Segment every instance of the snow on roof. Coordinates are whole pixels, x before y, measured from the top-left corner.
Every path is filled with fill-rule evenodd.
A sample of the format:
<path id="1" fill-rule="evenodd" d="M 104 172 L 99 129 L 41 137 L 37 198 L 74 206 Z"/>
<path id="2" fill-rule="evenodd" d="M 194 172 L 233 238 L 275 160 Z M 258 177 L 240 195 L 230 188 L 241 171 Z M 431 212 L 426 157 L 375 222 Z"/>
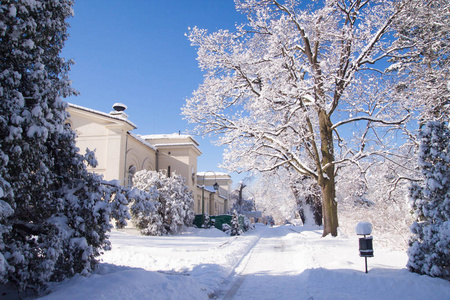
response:
<path id="1" fill-rule="evenodd" d="M 143 139 L 137 135 L 130 132 L 128 132 L 129 135 L 134 138 L 139 142 L 145 145 L 146 146 L 147 146 L 156 151 L 157 151 L 157 148 Z"/>
<path id="2" fill-rule="evenodd" d="M 171 148 L 178 147 L 182 146 L 181 147 L 185 146 L 194 147 L 201 155 L 202 153 L 203 152 L 199 149 L 197 144 L 193 143 L 168 143 L 166 144 L 154 144 L 155 147 L 158 148 L 170 147 Z"/>
<path id="3" fill-rule="evenodd" d="M 159 143 L 157 144 L 153 144 L 157 147 L 166 147 L 183 146 L 197 146 L 193 143 Z"/>
<path id="4" fill-rule="evenodd" d="M 150 139 L 170 139 L 187 138 L 191 138 L 191 136 L 189 135 L 180 134 L 176 133 L 171 133 L 173 134 L 158 134 L 142 135 L 143 138 Z"/>
<path id="5" fill-rule="evenodd" d="M 69 107 L 71 107 L 89 112 L 93 113 L 109 118 L 118 120 L 123 121 L 127 123 L 136 129 L 137 127 L 137 126 L 126 118 L 122 117 L 120 116 L 122 115 L 110 115 L 112 114 L 102 112 L 92 109 L 77 105 L 70 103 L 68 103 Z"/>
<path id="6" fill-rule="evenodd" d="M 190 135 L 181 134 L 177 133 L 173 133 L 171 134 L 158 134 L 144 135 L 140 135 L 140 137 L 147 140 L 152 139 L 185 139 L 189 138 L 193 140 L 198 146 L 200 144 Z"/>
<path id="7" fill-rule="evenodd" d="M 215 193 L 218 191 L 214 190 L 215 189 L 211 186 L 206 186 L 206 184 L 203 188 L 203 185 L 198 185 L 197 183 L 197 187 L 201 189 L 204 188 L 204 190 L 209 192 L 211 193 Z"/>

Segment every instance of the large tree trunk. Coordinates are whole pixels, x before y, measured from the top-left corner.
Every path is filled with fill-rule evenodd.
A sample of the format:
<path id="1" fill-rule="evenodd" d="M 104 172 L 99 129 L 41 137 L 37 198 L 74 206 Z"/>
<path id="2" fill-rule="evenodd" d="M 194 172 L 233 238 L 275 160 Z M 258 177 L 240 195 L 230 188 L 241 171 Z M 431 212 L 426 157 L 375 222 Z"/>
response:
<path id="1" fill-rule="evenodd" d="M 325 179 L 323 185 L 321 185 L 322 191 L 322 196 L 323 222 L 324 220 L 323 229 L 323 236 L 330 234 L 333 236 L 337 236 L 338 221 L 337 212 L 337 203 L 335 200 L 335 187 L 334 176 L 331 180 Z"/>
<path id="2" fill-rule="evenodd" d="M 330 118 L 322 109 L 319 113 L 319 120 L 321 144 L 322 160 L 321 165 L 325 166 L 329 164 L 326 169 L 319 173 L 318 182 L 322 190 L 323 212 L 323 218 L 324 222 L 323 231 L 323 236 L 330 234 L 333 236 L 337 236 L 338 221 L 337 212 L 337 204 L 335 200 L 335 170 L 334 165 L 330 164 L 330 163 L 334 162 L 334 152 L 333 139 L 332 124 Z"/>

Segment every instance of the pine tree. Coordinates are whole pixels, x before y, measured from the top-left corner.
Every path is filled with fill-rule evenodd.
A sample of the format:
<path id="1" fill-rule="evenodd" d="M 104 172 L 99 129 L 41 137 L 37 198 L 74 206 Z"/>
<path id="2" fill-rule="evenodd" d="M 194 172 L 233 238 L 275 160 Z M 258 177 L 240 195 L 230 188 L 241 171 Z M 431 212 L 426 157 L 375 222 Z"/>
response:
<path id="1" fill-rule="evenodd" d="M 431 121 L 426 124 L 419 134 L 421 142 L 419 150 L 419 164 L 423 178 L 423 184 L 413 184 L 410 189 L 410 199 L 417 221 L 410 227 L 413 234 L 408 252 L 409 257 L 408 266 L 411 271 L 436 277 L 450 278 L 450 160 L 449 148 L 450 144 L 450 131 L 447 124 Z"/>
<path id="2" fill-rule="evenodd" d="M 204 216 L 203 225 L 202 223 L 202 228 L 207 229 L 211 227 L 211 219 L 208 213 L 205 213 Z"/>
<path id="3" fill-rule="evenodd" d="M 240 228 L 238 219 L 239 217 L 236 211 L 234 210 L 232 215 L 231 226 L 231 236 L 240 235 L 242 234 L 242 230 Z"/>
<path id="4" fill-rule="evenodd" d="M 71 0 L 43 1 L 9 0 L 0 2 L 0 199 L 0 237 L 2 242 L 0 248 L 0 280 L 16 285 L 19 290 L 29 289 L 40 290 L 48 281 L 61 280 L 76 273 L 87 274 L 94 270 L 102 250 L 108 250 L 110 246 L 106 233 L 111 228 L 110 221 L 111 214 L 123 225 L 127 216 L 126 201 L 118 188 L 114 189 L 103 184 L 101 177 L 87 172 L 85 162 L 96 165 L 93 153 L 89 152 L 84 156 L 80 155 L 75 145 L 75 134 L 65 122 L 67 117 L 66 104 L 61 98 L 77 93 L 70 87 L 68 75 L 71 62 L 67 62 L 59 56 L 68 36 L 66 18 L 73 15 Z"/>

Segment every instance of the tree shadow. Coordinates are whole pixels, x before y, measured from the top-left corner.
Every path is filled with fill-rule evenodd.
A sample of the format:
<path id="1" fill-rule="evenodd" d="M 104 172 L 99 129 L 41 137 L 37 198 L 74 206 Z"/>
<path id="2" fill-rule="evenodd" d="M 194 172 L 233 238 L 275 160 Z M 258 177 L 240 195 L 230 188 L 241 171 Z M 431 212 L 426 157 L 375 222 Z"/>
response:
<path id="1" fill-rule="evenodd" d="M 306 270 L 300 274 L 292 275 L 277 275 L 261 273 L 243 275 L 234 282 L 240 286 L 233 292 L 233 285 L 225 291 L 217 291 L 213 296 L 222 299 L 297 299 L 304 300 L 331 299 L 335 300 L 342 299 L 427 299 L 450 299 L 450 282 L 445 280 L 411 273 L 405 269 L 384 269 L 380 268 L 372 269 L 368 273 L 347 269 L 328 269 L 319 268 Z"/>

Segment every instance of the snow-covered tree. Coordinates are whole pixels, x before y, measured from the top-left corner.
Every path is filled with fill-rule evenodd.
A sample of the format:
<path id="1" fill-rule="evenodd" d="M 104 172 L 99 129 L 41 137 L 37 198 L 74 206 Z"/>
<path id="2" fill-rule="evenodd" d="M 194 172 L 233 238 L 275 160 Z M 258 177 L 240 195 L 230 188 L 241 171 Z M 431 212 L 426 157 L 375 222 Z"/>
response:
<path id="1" fill-rule="evenodd" d="M 357 162 L 371 154 L 386 155 L 384 145 L 392 146 L 391 142 L 382 140 L 389 137 L 410 118 L 409 110 L 400 89 L 396 89 L 392 78 L 385 76 L 384 64 L 376 64 L 403 46 L 393 43 L 394 23 L 408 6 L 402 1 L 380 0 L 375 1 L 331 0 L 315 1 L 310 6 L 300 5 L 295 0 L 245 0 L 236 2 L 236 9 L 247 15 L 248 23 L 237 26 L 235 31 L 221 30 L 211 33 L 196 27 L 189 32 L 188 37 L 194 47 L 198 47 L 198 59 L 200 67 L 206 74 L 203 82 L 184 106 L 183 113 L 189 121 L 197 123 L 198 134 L 220 133 L 219 144 L 229 145 L 224 157 L 224 166 L 233 171 L 257 170 L 262 171 L 274 170 L 282 165 L 288 165 L 301 175 L 313 178 L 321 188 L 324 226 L 323 235 L 337 235 L 336 166 L 344 162 Z M 351 129 L 353 123 L 363 128 L 363 133 L 354 144 L 345 132 Z"/>
<path id="2" fill-rule="evenodd" d="M 233 236 L 240 235 L 242 234 L 242 230 L 240 229 L 239 220 L 239 216 L 237 212 L 233 210 L 231 224 L 231 228 L 230 235 Z"/>
<path id="3" fill-rule="evenodd" d="M 238 183 L 238 188 L 233 191 L 232 190 L 231 197 L 233 204 L 232 210 L 236 210 L 238 213 L 242 213 L 244 204 L 244 196 L 243 191 L 244 189 L 247 185 L 242 181 Z"/>
<path id="4" fill-rule="evenodd" d="M 159 205 L 157 202 L 158 196 L 158 192 L 154 186 L 143 187 L 142 181 L 137 185 L 140 187 L 133 187 L 133 190 L 140 194 L 139 196 L 134 198 L 135 200 L 129 201 L 129 205 L 131 216 L 131 220 L 135 227 L 140 230 L 142 234 L 147 235 L 161 235 L 159 234 L 162 230 L 162 219 L 160 215 L 156 213 L 157 207 Z"/>
<path id="5" fill-rule="evenodd" d="M 288 178 L 285 176 L 286 170 L 282 169 L 283 170 L 276 170 L 257 174 L 252 184 L 248 186 L 248 193 L 251 194 L 255 202 L 256 207 L 258 211 L 262 211 L 264 217 L 271 216 L 274 220 L 275 223 L 282 224 L 287 220 L 295 219 L 295 213 L 297 206 L 296 199 L 292 191 Z"/>
<path id="6" fill-rule="evenodd" d="M 245 212 L 249 212 L 256 211 L 255 203 L 254 199 L 245 193 L 244 192 L 244 188 L 248 185 L 242 181 L 240 181 L 236 189 L 232 191 L 230 196 L 233 204 L 231 210 L 232 211 L 236 209 L 237 213 L 241 214 Z"/>
<path id="7" fill-rule="evenodd" d="M 93 271 L 97 263 L 97 257 L 110 247 L 107 234 L 111 227 L 111 215 L 121 224 L 125 224 L 128 214 L 126 198 L 122 197 L 121 190 L 104 184 L 100 176 L 87 172 L 86 164 L 97 165 L 93 153 L 89 151 L 84 156 L 79 154 L 75 144 L 75 134 L 65 122 L 67 117 L 66 104 L 61 98 L 75 94 L 68 78 L 70 63 L 59 56 L 68 35 L 66 19 L 73 15 L 71 0 L 41 1 L 9 0 L 0 2 L 0 239 L 0 280 L 15 285 L 19 290 L 30 289 L 39 290 L 49 281 L 58 281 L 78 273 L 85 275 Z"/>
<path id="8" fill-rule="evenodd" d="M 134 224 L 140 229 L 143 234 L 154 235 L 158 235 L 173 234 L 178 232 L 182 226 L 191 226 L 194 219 L 194 214 L 193 210 L 194 204 L 192 194 L 189 190 L 183 177 L 174 173 L 169 177 L 161 172 L 149 171 L 144 170 L 138 172 L 134 175 L 133 182 L 134 187 L 147 192 L 151 195 L 150 199 L 145 199 L 144 202 L 133 204 L 131 208 Z"/>
<path id="9" fill-rule="evenodd" d="M 239 203 L 238 197 L 237 199 L 234 197 L 233 196 L 236 196 L 236 193 L 232 193 L 232 196 L 231 195 L 232 200 L 236 200 L 233 204 L 231 209 L 234 210 L 238 211 L 236 212 L 243 214 L 241 213 L 256 211 L 255 200 L 252 198 L 245 199 L 244 197 Z"/>
<path id="10" fill-rule="evenodd" d="M 204 216 L 203 225 L 202 223 L 202 228 L 203 228 L 207 229 L 211 227 L 211 219 L 208 213 L 205 213 Z"/>
<path id="11" fill-rule="evenodd" d="M 172 190 L 172 198 L 179 200 L 176 200 L 182 203 L 178 207 L 180 217 L 181 215 L 182 221 L 184 226 L 192 226 L 193 222 L 195 218 L 194 207 L 194 201 L 192 193 L 189 189 L 186 183 L 186 179 L 180 175 L 173 173 L 171 177 L 170 177 L 174 187 Z"/>
<path id="12" fill-rule="evenodd" d="M 303 224 L 309 224 L 322 225 L 322 209 L 321 192 L 320 187 L 315 180 L 307 176 L 304 176 L 293 171 L 288 168 L 285 173 L 288 178 L 289 184 L 296 200 L 297 206 L 297 210 L 301 219 Z"/>
<path id="13" fill-rule="evenodd" d="M 375 161 L 368 163 L 364 166 L 360 165 L 365 171 L 363 176 L 357 166 L 351 165 L 341 169 L 338 174 L 337 189 L 336 197 L 339 204 L 339 215 L 341 222 L 339 229 L 343 233 L 349 236 L 354 235 L 354 229 L 357 223 L 363 221 L 369 221 L 374 227 L 373 235 L 375 236 L 374 243 L 383 247 L 398 250 L 406 250 L 408 246 L 408 241 L 410 234 L 409 228 L 413 220 L 411 216 L 407 198 L 409 181 L 397 179 L 402 177 L 415 178 L 416 173 L 412 166 L 407 172 L 405 166 L 398 167 L 398 164 L 404 164 L 403 156 L 399 156 L 397 160 L 387 160 Z"/>
<path id="14" fill-rule="evenodd" d="M 240 215 L 238 216 L 243 218 L 243 231 L 245 232 L 251 230 L 252 230 L 256 227 L 254 225 L 249 218 L 245 215 Z"/>
<path id="15" fill-rule="evenodd" d="M 436 277 L 450 278 L 450 155 L 449 151 L 450 145 L 450 130 L 447 123 L 442 123 L 430 120 L 420 131 L 419 165 L 423 178 L 423 184 L 413 183 L 410 189 L 410 199 L 416 220 L 411 227 L 413 235 L 410 242 L 408 266 L 411 271 Z"/>
<path id="16" fill-rule="evenodd" d="M 397 30 L 396 37 L 398 38 L 395 43 L 401 51 L 392 54 L 392 61 L 396 62 L 390 67 L 391 71 L 396 71 L 402 76 L 402 80 L 397 84 L 397 89 L 402 89 L 404 94 L 411 99 L 418 108 L 420 120 L 424 123 L 429 120 L 437 120 L 441 122 L 448 122 L 450 114 L 450 2 L 446 0 L 410 0 L 404 2 L 407 7 L 395 22 L 395 26 Z"/>

